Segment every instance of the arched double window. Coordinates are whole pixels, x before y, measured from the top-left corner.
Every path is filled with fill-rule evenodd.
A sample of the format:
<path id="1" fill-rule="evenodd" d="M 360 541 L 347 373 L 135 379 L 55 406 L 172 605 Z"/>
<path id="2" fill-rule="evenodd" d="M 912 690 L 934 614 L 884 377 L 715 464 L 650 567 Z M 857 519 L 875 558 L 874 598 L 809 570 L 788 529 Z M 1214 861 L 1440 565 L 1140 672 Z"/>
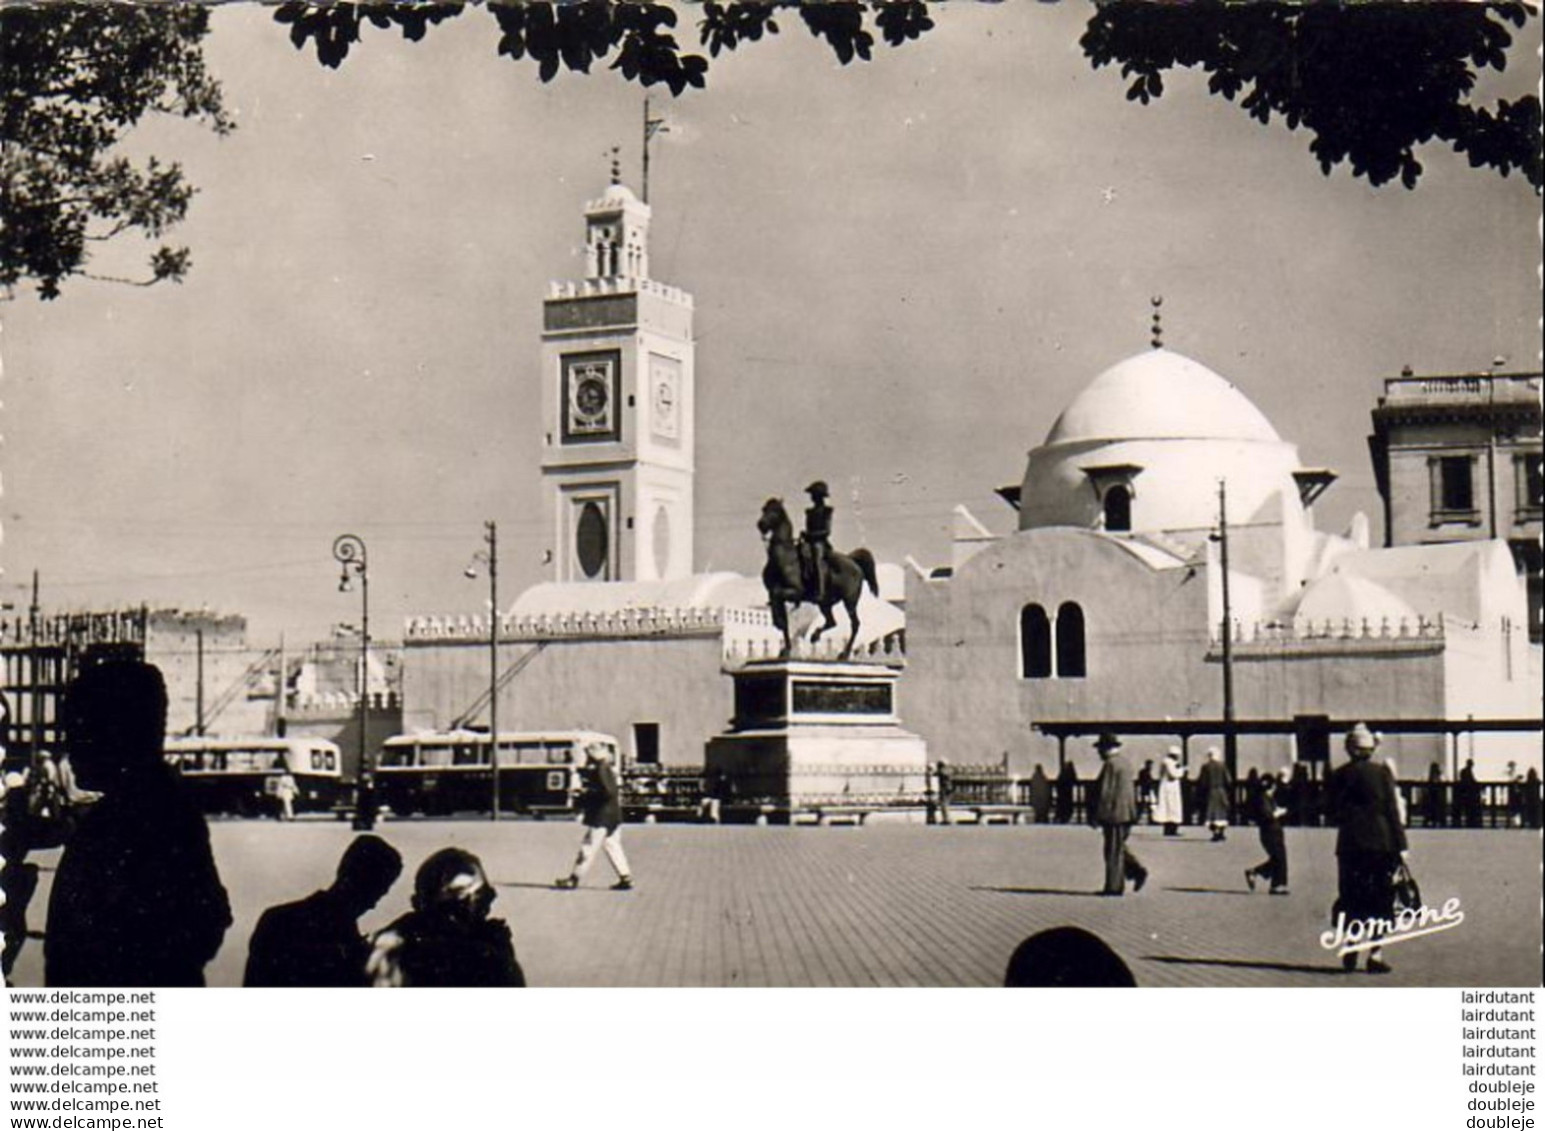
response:
<path id="1" fill-rule="evenodd" d="M 1087 674 L 1085 621 L 1081 607 L 1075 602 L 1065 602 L 1058 609 L 1055 626 L 1056 646 L 1056 671 L 1059 678 L 1084 678 Z"/>
<path id="2" fill-rule="evenodd" d="M 1051 623 L 1045 610 L 1041 605 L 1033 603 L 1023 607 L 1020 614 L 1020 638 L 1021 678 L 1050 678 L 1053 673 L 1053 656 Z"/>

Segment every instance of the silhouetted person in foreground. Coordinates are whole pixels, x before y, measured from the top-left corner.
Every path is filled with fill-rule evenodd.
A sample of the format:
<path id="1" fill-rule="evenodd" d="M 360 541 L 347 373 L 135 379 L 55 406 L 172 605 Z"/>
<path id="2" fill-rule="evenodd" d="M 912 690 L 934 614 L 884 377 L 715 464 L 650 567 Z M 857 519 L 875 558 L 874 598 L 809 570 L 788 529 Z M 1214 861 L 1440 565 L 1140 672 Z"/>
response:
<path id="1" fill-rule="evenodd" d="M 1033 769 L 1028 788 L 1029 802 L 1034 814 L 1034 819 L 1037 824 L 1046 824 L 1050 816 L 1052 792 L 1051 783 L 1047 777 L 1041 764 L 1037 763 Z"/>
<path id="2" fill-rule="evenodd" d="M 248 987 L 358 987 L 368 985 L 365 967 L 372 948 L 358 930 L 358 919 L 377 905 L 402 873 L 402 861 L 399 852 L 377 836 L 357 836 L 341 857 L 333 885 L 301 900 L 271 908 L 263 913 L 251 938 L 244 982 Z"/>
<path id="3" fill-rule="evenodd" d="M 1005 978 L 1005 987 L 1030 988 L 1038 987 L 1129 988 L 1137 985 L 1125 962 L 1102 940 L 1082 928 L 1066 926 L 1042 931 L 1024 940 L 1016 949 L 1009 962 Z"/>
<path id="4" fill-rule="evenodd" d="M 85 670 L 66 691 L 63 708 L 72 765 L 80 786 L 104 794 L 81 821 L 61 857 L 49 904 L 44 954 L 46 985 L 60 987 L 123 986 L 171 987 L 204 985 L 204 966 L 214 957 L 233 918 L 212 856 L 207 825 L 163 757 L 167 693 L 159 669 L 139 661 L 112 661 Z"/>
<path id="5" fill-rule="evenodd" d="M 376 935 L 366 967 L 369 984 L 379 987 L 525 987 L 524 974 L 516 958 L 511 933 L 504 921 L 487 918 L 495 896 L 478 857 L 460 848 L 445 848 L 431 855 L 416 873 L 411 910 Z"/>
<path id="6" fill-rule="evenodd" d="M 34 846 L 28 803 L 26 778 L 18 771 L 5 775 L 0 812 L 0 886 L 6 898 L 0 909 L 0 931 L 4 937 L 3 949 L 0 953 L 0 965 L 8 986 L 11 971 L 26 940 L 28 928 L 27 911 L 38 884 L 39 868 L 26 858 Z"/>

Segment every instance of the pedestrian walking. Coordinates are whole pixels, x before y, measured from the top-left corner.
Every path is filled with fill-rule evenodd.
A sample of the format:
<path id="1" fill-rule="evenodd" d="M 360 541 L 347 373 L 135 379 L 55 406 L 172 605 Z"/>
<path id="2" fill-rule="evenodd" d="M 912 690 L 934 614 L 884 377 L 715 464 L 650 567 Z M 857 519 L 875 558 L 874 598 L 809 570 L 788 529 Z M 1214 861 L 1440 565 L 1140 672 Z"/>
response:
<path id="1" fill-rule="evenodd" d="M 1330 775 L 1328 790 L 1331 815 L 1337 826 L 1338 898 L 1332 915 L 1349 921 L 1394 920 L 1394 874 L 1408 855 L 1407 835 L 1399 817 L 1393 782 L 1387 767 L 1371 760 L 1379 742 L 1366 725 L 1359 721 L 1347 734 L 1345 745 L 1349 760 Z M 1366 968 L 1372 974 L 1387 974 L 1391 967 L 1383 961 L 1380 946 L 1368 948 Z M 1357 951 L 1343 955 L 1343 968 L 1350 972 L 1356 968 Z"/>
<path id="2" fill-rule="evenodd" d="M 1442 770 L 1438 762 L 1432 762 L 1430 766 L 1424 798 L 1424 822 L 1429 827 L 1443 827 L 1447 821 L 1447 808 Z"/>
<path id="3" fill-rule="evenodd" d="M 1071 820 L 1075 805 L 1075 796 L 1080 780 L 1073 762 L 1069 759 L 1065 761 L 1057 777 L 1055 793 L 1055 809 L 1056 819 L 1059 824 L 1068 824 Z"/>
<path id="4" fill-rule="evenodd" d="M 1224 841 L 1229 823 L 1229 794 L 1231 782 L 1227 769 L 1221 761 L 1220 752 L 1216 747 L 1209 747 L 1206 759 L 1199 772 L 1198 789 L 1201 794 L 1205 822 L 1212 834 L 1211 841 L 1215 843 Z"/>
<path id="5" fill-rule="evenodd" d="M 167 696 L 160 670 L 144 662 L 119 660 L 88 667 L 67 689 L 63 706 L 72 763 L 80 785 L 104 795 L 80 821 L 57 867 L 48 910 L 44 956 L 46 985 L 58 987 L 203 986 L 205 965 L 214 957 L 232 920 L 228 898 L 214 863 L 206 820 L 189 798 L 163 756 Z"/>
<path id="6" fill-rule="evenodd" d="M 579 801 L 585 833 L 570 873 L 554 882 L 554 886 L 561 889 L 577 888 L 593 861 L 598 850 L 604 851 L 618 878 L 612 890 L 627 891 L 634 887 L 631 870 L 621 842 L 621 809 L 617 779 L 611 764 L 610 748 L 602 744 L 590 743 L 585 748 L 586 762 L 581 771 L 582 783 Z"/>
<path id="7" fill-rule="evenodd" d="M 1120 896 L 1124 894 L 1126 880 L 1133 882 L 1133 891 L 1140 891 L 1146 882 L 1148 872 L 1126 846 L 1136 815 L 1135 781 L 1131 764 L 1121 752 L 1122 743 L 1114 734 L 1100 734 L 1094 746 L 1104 762 L 1097 782 L 1099 796 L 1094 817 L 1102 831 L 1105 867 L 1104 896 Z"/>
<path id="8" fill-rule="evenodd" d="M 356 837 L 342 854 L 332 885 L 303 899 L 264 910 L 251 937 L 243 985 L 250 987 L 355 987 L 368 985 L 366 966 L 372 947 L 358 930 L 358 920 L 379 903 L 402 873 L 401 854 L 380 838 L 369 834 Z"/>
<path id="9" fill-rule="evenodd" d="M 298 783 L 286 764 L 282 762 L 278 765 L 280 772 L 274 783 L 274 796 L 278 805 L 278 818 L 282 821 L 291 821 L 295 820 L 294 803 L 299 793 Z"/>
<path id="10" fill-rule="evenodd" d="M 951 824 L 949 803 L 954 793 L 955 785 L 954 775 L 946 759 L 940 758 L 936 763 L 935 770 L 936 792 L 939 823 L 947 826 Z"/>
<path id="11" fill-rule="evenodd" d="M 1050 779 L 1046 775 L 1042 765 L 1038 763 L 1034 766 L 1028 785 L 1028 798 L 1036 824 L 1046 824 L 1051 814 L 1052 792 Z"/>
<path id="12" fill-rule="evenodd" d="M 1255 818 L 1261 845 L 1268 855 L 1266 860 L 1245 872 L 1245 879 L 1250 890 L 1255 891 L 1257 877 L 1268 880 L 1270 893 L 1276 895 L 1288 895 L 1288 863 L 1283 825 L 1288 810 L 1280 803 L 1280 792 L 1287 779 L 1288 771 L 1284 770 L 1282 784 L 1271 774 L 1263 775 L 1259 780 L 1255 801 Z"/>
<path id="13" fill-rule="evenodd" d="M 1456 824 L 1471 828 L 1478 828 L 1482 826 L 1482 789 L 1475 772 L 1473 759 L 1468 759 L 1460 773 L 1456 794 Z"/>
<path id="14" fill-rule="evenodd" d="M 488 918 L 496 896 L 477 855 L 449 846 L 429 856 L 415 875 L 412 910 L 375 935 L 365 969 L 369 984 L 377 988 L 428 987 L 523 988 L 526 980 L 515 953 L 510 929 L 504 921 Z"/>
<path id="15" fill-rule="evenodd" d="M 1144 761 L 1136 776 L 1136 791 L 1138 810 L 1138 823 L 1152 823 L 1157 787 L 1157 781 L 1153 760 L 1149 759 Z"/>
<path id="16" fill-rule="evenodd" d="M 1180 836 L 1180 826 L 1184 821 L 1184 811 L 1182 785 L 1185 774 L 1180 746 L 1176 745 L 1168 748 L 1160 766 L 1157 799 L 1153 819 L 1162 826 L 1164 837 Z"/>

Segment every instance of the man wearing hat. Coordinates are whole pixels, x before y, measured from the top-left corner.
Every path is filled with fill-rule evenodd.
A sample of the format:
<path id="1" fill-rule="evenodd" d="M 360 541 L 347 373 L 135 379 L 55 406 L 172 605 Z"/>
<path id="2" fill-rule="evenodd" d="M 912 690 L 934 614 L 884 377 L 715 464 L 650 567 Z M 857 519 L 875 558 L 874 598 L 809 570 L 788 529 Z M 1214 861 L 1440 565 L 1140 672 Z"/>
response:
<path id="1" fill-rule="evenodd" d="M 1097 783 L 1098 792 L 1095 819 L 1102 830 L 1105 862 L 1104 896 L 1119 896 L 1124 894 L 1126 880 L 1133 881 L 1133 891 L 1140 891 L 1147 879 L 1147 871 L 1125 846 L 1137 812 L 1134 775 L 1130 762 L 1120 751 L 1122 744 L 1114 734 L 1105 733 L 1098 737 L 1095 747 L 1104 762 Z"/>
<path id="2" fill-rule="evenodd" d="M 1394 876 L 1408 850 L 1405 831 L 1399 815 L 1394 779 L 1385 765 L 1372 759 L 1379 739 L 1360 721 L 1347 734 L 1345 745 L 1349 761 L 1332 773 L 1327 784 L 1331 815 L 1337 826 L 1338 895 L 1336 910 L 1348 920 L 1394 919 Z M 1390 971 L 1378 947 L 1367 951 L 1367 972 L 1381 975 Z M 1355 969 L 1357 952 L 1343 955 L 1343 966 L 1349 971 Z"/>
<path id="3" fill-rule="evenodd" d="M 824 603 L 828 584 L 830 543 L 833 509 L 825 502 L 830 493 L 827 484 L 822 480 L 816 480 L 805 489 L 811 497 L 812 505 L 806 509 L 804 536 L 814 580 L 815 597 L 817 604 Z"/>

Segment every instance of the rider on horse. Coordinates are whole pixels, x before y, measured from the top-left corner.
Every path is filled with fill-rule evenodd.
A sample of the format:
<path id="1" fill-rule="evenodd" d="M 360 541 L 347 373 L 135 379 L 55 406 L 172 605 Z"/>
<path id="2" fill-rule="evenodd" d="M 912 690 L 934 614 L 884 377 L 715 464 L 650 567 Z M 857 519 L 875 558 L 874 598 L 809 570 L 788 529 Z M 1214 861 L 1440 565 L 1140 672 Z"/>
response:
<path id="1" fill-rule="evenodd" d="M 825 601 L 829 580 L 829 559 L 833 509 L 824 502 L 829 495 L 827 484 L 821 480 L 817 480 L 805 489 L 812 499 L 812 505 L 806 509 L 804 535 L 805 561 L 812 581 L 814 598 L 818 604 Z"/>

